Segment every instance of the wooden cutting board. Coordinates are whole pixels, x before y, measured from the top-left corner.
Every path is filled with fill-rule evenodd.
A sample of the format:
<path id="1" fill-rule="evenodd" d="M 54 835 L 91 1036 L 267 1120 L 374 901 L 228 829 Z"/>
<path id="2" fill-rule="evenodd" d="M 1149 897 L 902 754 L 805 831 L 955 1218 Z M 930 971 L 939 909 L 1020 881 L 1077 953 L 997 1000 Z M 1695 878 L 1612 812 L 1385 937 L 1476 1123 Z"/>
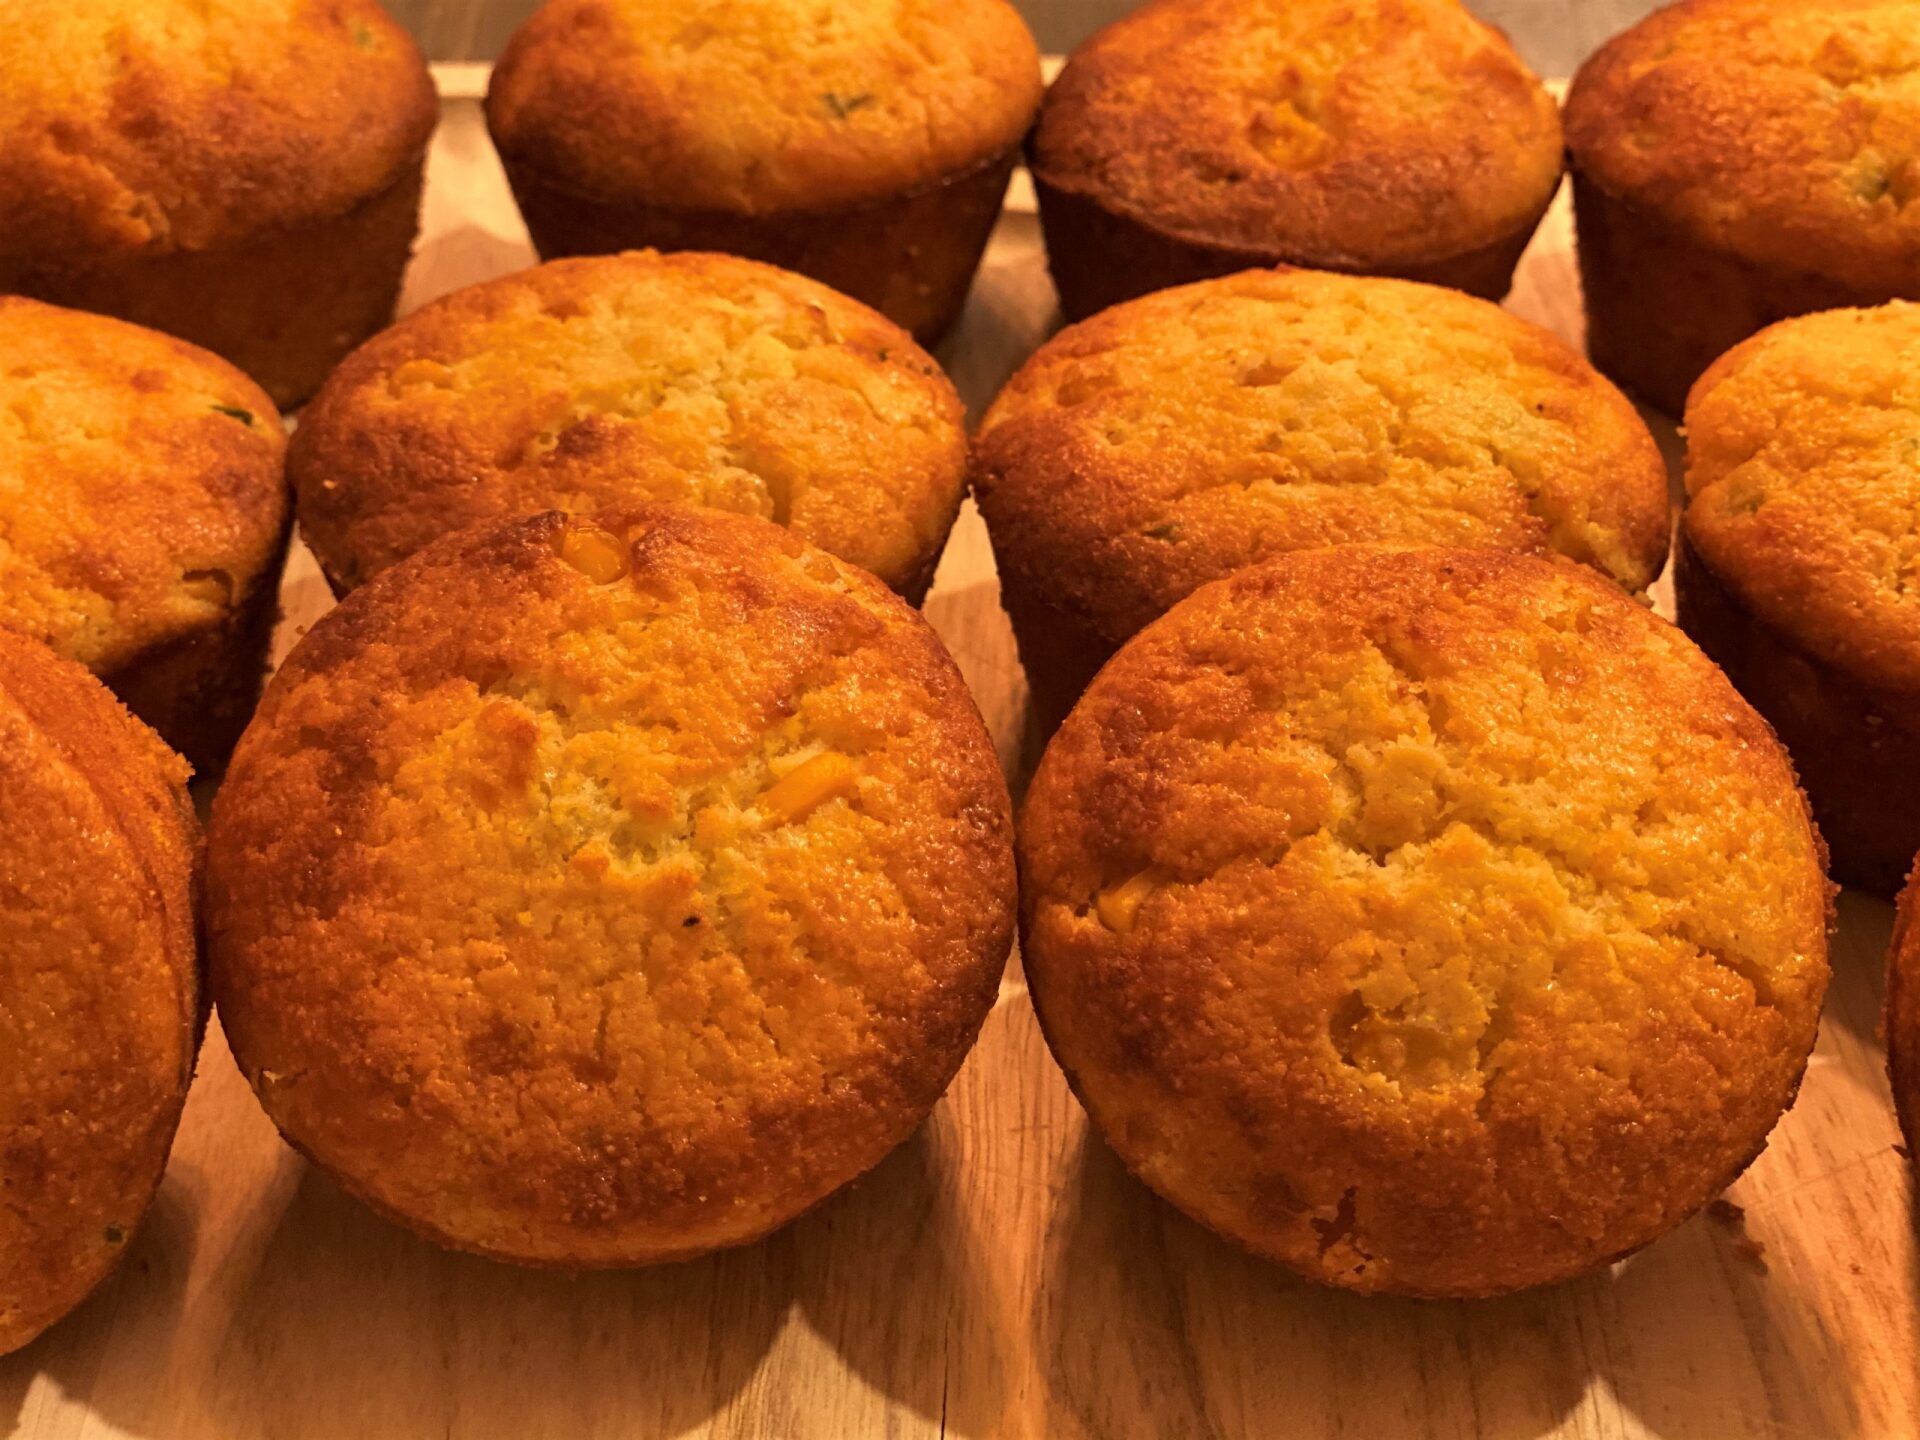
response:
<path id="1" fill-rule="evenodd" d="M 280 1144 L 213 1030 L 160 1199 L 121 1272 L 63 1325 L 0 1365 L 0 1431 L 24 1437 L 477 1437 L 720 1436 L 778 1440 L 861 1440 L 865 1437 L 1536 1437 L 1920 1437 L 1911 1175 L 1900 1152 L 1876 1033 L 1890 908 L 1851 894 L 1842 900 L 1833 991 L 1803 1093 L 1757 1165 L 1710 1211 L 1604 1276 L 1491 1304 L 1369 1300 L 1310 1287 L 1217 1241 L 1136 1185 L 1089 1131 L 1042 1043 L 1015 963 L 974 1055 L 923 1130 L 860 1184 L 770 1240 L 716 1258 L 652 1271 L 579 1277 L 526 1272 L 444 1253 L 367 1213 Z M 404 305 L 532 262 L 479 118 L 472 72 L 446 73 L 447 115 L 431 158 L 425 232 Z M 925 609 L 960 660 L 1017 786 L 1035 759 L 1022 683 L 979 518 L 968 509 Z M 963 324 L 942 355 L 975 412 L 1055 322 L 1030 196 L 1020 189 L 996 236 Z M 1511 308 L 1578 339 L 1579 310 L 1564 203 L 1524 261 Z M 303 550 L 288 574 L 282 649 L 327 606 L 326 590 Z"/>

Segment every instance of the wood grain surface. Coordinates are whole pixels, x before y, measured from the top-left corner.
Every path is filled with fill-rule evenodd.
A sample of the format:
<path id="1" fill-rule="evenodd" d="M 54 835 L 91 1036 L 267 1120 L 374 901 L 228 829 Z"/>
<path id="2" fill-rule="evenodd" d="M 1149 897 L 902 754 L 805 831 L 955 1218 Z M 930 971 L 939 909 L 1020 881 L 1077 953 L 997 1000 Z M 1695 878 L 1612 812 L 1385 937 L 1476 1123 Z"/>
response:
<path id="1" fill-rule="evenodd" d="M 1876 1032 L 1889 907 L 1845 896 L 1829 1008 L 1802 1095 L 1758 1163 L 1713 1209 L 1603 1276 L 1490 1304 L 1371 1300 L 1314 1288 L 1220 1243 L 1135 1184 L 1089 1130 L 1043 1046 L 1015 964 L 977 1048 L 946 1099 L 912 1141 L 850 1190 L 769 1241 L 702 1261 L 652 1271 L 571 1277 L 517 1270 L 444 1253 L 373 1216 L 295 1158 L 260 1113 L 217 1031 L 210 1035 L 166 1184 L 122 1271 L 65 1323 L 0 1366 L 0 1432 L 40 1440 L 86 1437 L 486 1437 L 717 1436 L 780 1440 L 879 1437 L 1482 1437 L 1666 1437 L 1670 1440 L 1920 1436 L 1911 1174 L 1899 1150 Z M 531 259 L 471 102 L 453 100 L 433 156 L 426 231 L 405 304 Z M 1017 784 L 1034 760 L 1019 674 L 982 528 L 968 510 L 926 609 L 961 661 Z M 1034 221 L 1019 196 L 997 235 L 961 331 L 942 353 L 975 409 L 1055 322 Z M 1512 307 L 1572 335 L 1579 325 L 1565 211 L 1557 210 L 1526 260 Z M 324 587 L 303 551 L 288 577 L 286 642 L 326 606 Z"/>

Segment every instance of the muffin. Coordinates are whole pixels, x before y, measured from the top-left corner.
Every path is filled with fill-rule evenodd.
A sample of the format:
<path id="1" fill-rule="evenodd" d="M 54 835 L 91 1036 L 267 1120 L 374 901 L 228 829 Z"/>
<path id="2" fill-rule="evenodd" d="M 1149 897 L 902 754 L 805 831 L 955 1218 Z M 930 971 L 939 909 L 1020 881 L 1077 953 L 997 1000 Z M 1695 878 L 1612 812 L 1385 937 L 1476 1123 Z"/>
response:
<path id="1" fill-rule="evenodd" d="M 343 364 L 303 415 L 288 458 L 303 535 L 340 594 L 449 531 L 487 519 L 557 508 L 583 512 L 639 500 L 685 501 L 759 515 L 868 570 L 917 603 L 928 587 L 964 491 L 966 446 L 961 402 L 939 367 L 893 323 L 816 282 L 726 255 L 644 253 L 554 262 L 443 298 L 366 344 Z"/>
<path id="2" fill-rule="evenodd" d="M 159 1185 L 193 1070 L 201 1021 L 194 922 L 198 829 L 186 790 L 187 768 L 83 669 L 24 637 L 0 630 L 0 784 L 8 814 L 0 835 L 0 882 L 7 935 L 0 961 L 0 1136 L 0 1355 L 18 1349 L 79 1303 L 118 1263 Z"/>
<path id="3" fill-rule="evenodd" d="M 1920 479 L 1920 384 L 1913 367 L 1920 350 L 1920 306 L 1897 301 L 1882 308 L 1824 313 L 1776 324 L 1721 358 L 1696 385 L 1686 410 L 1688 494 L 1674 582 L 1679 621 L 1776 728 L 1798 766 L 1832 854 L 1835 878 L 1891 897 L 1920 849 Z"/>
<path id="4" fill-rule="evenodd" d="M 955 667 L 924 620 L 870 577 L 762 520 L 692 507 L 641 506 L 583 518 L 552 512 L 464 530 L 375 578 L 314 627 L 275 678 L 215 801 L 208 843 L 211 984 L 236 1058 L 287 1139 L 374 1207 L 444 1244 L 512 1261 L 578 1267 L 641 1265 L 748 1241 L 784 1223 L 876 1163 L 920 1122 L 948 1084 L 994 1000 L 1014 921 L 1009 802 L 990 740 Z"/>
<path id="5" fill-rule="evenodd" d="M 865 302 L 930 344 L 957 318 L 1042 91 L 1037 50 L 1016 10 L 1001 0 L 550 0 L 513 37 L 493 72 L 485 109 L 490 130 L 536 247 L 544 258 L 643 247 L 730 252 L 798 271 Z"/>
<path id="6" fill-rule="evenodd" d="M 1916 878 L 1910 879 L 1900 897 L 1889 958 L 1885 1026 L 1891 1084 L 1900 1126 L 1907 1143 L 1909 1162 L 1920 1149 L 1920 928 L 1916 928 L 1916 915 L 1920 915 L 1920 863 L 1916 863 Z"/>
<path id="7" fill-rule="evenodd" d="M 274 618 L 291 508 L 283 476 L 285 435 L 269 397 L 231 365 L 183 341 L 110 318 L 65 310 L 14 296 L 0 299 L 0 617 L 0 626 L 26 633 L 95 671 L 139 717 L 201 769 L 218 765 L 244 725 L 258 693 Z"/>
<path id="8" fill-rule="evenodd" d="M 1153 290 L 1276 263 L 1397 276 L 1451 286 L 1497 300 L 1559 183 L 1562 140 L 1555 103 L 1499 34 L 1449 0 L 1154 0 L 1104 28 L 1078 49 L 1048 92 L 1029 150 L 1051 272 L 1069 320 Z"/>
<path id="9" fill-rule="evenodd" d="M 307 397 L 341 355 L 389 320 L 416 229 L 424 151 L 438 111 L 432 81 L 412 39 L 372 0 L 7 0 L 0 13 L 0 290 L 117 316 L 172 333 L 219 353 L 251 374 L 283 408 Z"/>
<path id="10" fill-rule="evenodd" d="M 1437 1296 L 1489 1295 L 1579 1276 L 1646 1244 L 1703 1206 L 1751 1162 L 1795 1092 L 1815 1036 L 1827 975 L 1824 857 L 1787 759 L 1765 724 L 1686 638 L 1586 567 L 1500 551 L 1336 547 L 1293 554 L 1204 588 L 1133 640 L 1103 672 L 1045 753 L 1021 816 L 1022 942 L 1030 989 L 1050 1045 L 1096 1126 L 1134 1174 L 1204 1225 L 1313 1279 L 1354 1290 Z"/>
<path id="11" fill-rule="evenodd" d="M 1920 46 L 1920 9 L 1902 0 L 1686 0 L 1659 11 L 1601 48 L 1582 68 L 1570 92 L 1566 113 L 1590 351 L 1600 367 L 1650 402 L 1678 415 L 1693 381 L 1724 351 L 1775 320 L 1813 311 L 1920 297 L 1920 208 L 1907 204 L 1920 193 L 1920 91 L 1905 82 Z"/>
<path id="12" fill-rule="evenodd" d="M 1665 465 L 1633 407 L 1561 340 L 1480 300 L 1433 286 L 1305 271 L 1247 272 L 1141 298 L 1065 330 L 1031 358 L 992 405 L 977 434 L 972 469 L 1039 716 L 1049 729 L 1118 645 L 1203 583 L 1288 550 L 1355 541 L 1446 544 L 1569 554 L 1638 593 L 1659 574 L 1667 550 L 1669 518 Z"/>

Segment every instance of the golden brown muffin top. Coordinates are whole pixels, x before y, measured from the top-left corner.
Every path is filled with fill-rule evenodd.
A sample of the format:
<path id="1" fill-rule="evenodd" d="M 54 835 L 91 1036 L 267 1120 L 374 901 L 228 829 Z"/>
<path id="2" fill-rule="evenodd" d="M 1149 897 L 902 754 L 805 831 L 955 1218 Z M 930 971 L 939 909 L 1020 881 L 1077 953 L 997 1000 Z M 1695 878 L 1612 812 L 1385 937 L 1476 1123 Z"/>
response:
<path id="1" fill-rule="evenodd" d="M 1532 225 L 1549 202 L 1561 175 L 1561 135 L 1555 103 L 1499 34 L 1450 0 L 1154 0 L 1106 27 L 1076 51 L 1048 93 L 1029 153 L 1036 174 L 1056 188 L 1090 194 L 1108 207 L 1181 238 L 1241 246 L 1342 268 L 1411 264 L 1472 251 Z"/>
<path id="2" fill-rule="evenodd" d="M 823 1197 L 901 1141 L 944 1089 L 992 1002 L 1011 934 L 1014 891 L 1008 802 L 992 746 L 957 670 L 922 618 L 868 576 L 758 519 L 666 505 L 571 519 L 556 512 L 464 531 L 377 577 L 316 626 L 273 681 L 216 800 L 209 844 L 209 926 L 215 993 L 237 1057 L 286 1134 L 368 1199 L 450 1244 L 522 1260 L 588 1265 L 660 1259 L 753 1237 Z"/>
<path id="3" fill-rule="evenodd" d="M 1817 659 L 1838 665 L 1869 685 L 1920 694 L 1920 305 L 1897 301 L 1876 309 L 1832 311 L 1782 322 L 1745 341 L 1716 362 L 1696 384 L 1687 403 L 1687 541 L 1743 606 Z"/>
<path id="4" fill-rule="evenodd" d="M 1132 1169 L 1209 1225 L 1320 1280 L 1348 1287 L 1439 1294 L 1487 1293 L 1579 1274 L 1647 1241 L 1707 1201 L 1749 1161 L 1794 1091 L 1815 1030 L 1827 976 L 1824 858 L 1784 751 L 1716 668 L 1678 631 L 1581 566 L 1500 552 L 1338 547 L 1295 554 L 1200 590 L 1110 661 L 1044 755 L 1022 814 L 1023 956 L 1047 1035 L 1092 1115 Z"/>
<path id="5" fill-rule="evenodd" d="M 859 203 L 926 186 L 989 161 L 1018 143 L 1036 111 L 1042 90 L 1036 45 L 1016 10 L 1004 0 L 550 0 L 512 38 L 493 73 L 486 109 L 490 128 L 503 157 L 538 169 L 555 186 L 603 198 L 689 209 L 755 213 L 820 209 Z"/>
<path id="6" fill-rule="evenodd" d="M 0 1354 L 18 1348 L 79 1301 L 122 1255 L 160 1177 L 195 1059 L 199 1006 L 193 906 L 199 830 L 185 788 L 188 768 L 86 672 L 31 640 L 0 630 L 0 792 L 6 796 L 6 822 L 0 833 L 0 1049 L 0 1195 Z"/>
<path id="7" fill-rule="evenodd" d="M 60 261 L 130 251 L 199 250 L 343 213 L 392 183 L 422 151 L 436 121 L 437 103 L 426 65 L 409 35 L 373 0 L 6 0 L 0 12 L 0 277 L 9 261 Z"/>
<path id="8" fill-rule="evenodd" d="M 1579 170 L 1606 191 L 1677 223 L 1701 243 L 1768 265 L 1827 275 L 1853 286 L 1898 292 L 1912 288 L 1920 254 L 1920 210 L 1907 203 L 1920 194 L 1920 9 L 1904 0 L 1688 0 L 1657 12 L 1603 46 L 1583 67 L 1569 94 L 1566 116 L 1569 147 Z"/>
<path id="9" fill-rule="evenodd" d="M 1657 577 L 1668 546 L 1668 501 L 1663 458 L 1631 404 L 1561 340 L 1489 303 L 1449 290 L 1410 282 L 1289 270 L 1255 271 L 1151 294 L 1068 328 L 1033 355 L 993 404 L 977 436 L 972 473 L 1001 568 L 1027 590 L 1119 643 L 1203 583 L 1283 551 L 1356 540 L 1488 546 L 1571 555 L 1637 591 Z"/>
<path id="10" fill-rule="evenodd" d="M 925 588 L 965 488 L 962 403 L 937 365 L 904 331 L 868 308 L 801 276 L 731 256 L 642 253 L 559 261 L 458 292 L 425 308 L 363 346 L 340 367 L 302 417 L 288 460 L 304 534 L 337 587 L 348 589 L 450 530 L 498 516 L 558 507 L 581 512 L 642 499 L 691 502 L 767 517 L 904 591 Z"/>
<path id="11" fill-rule="evenodd" d="M 103 674 L 155 646 L 220 622 L 277 554 L 289 508 L 282 470 L 286 435 L 266 394 L 226 361 L 183 341 L 121 321 L 0 296 L 0 625 L 31 635 Z"/>

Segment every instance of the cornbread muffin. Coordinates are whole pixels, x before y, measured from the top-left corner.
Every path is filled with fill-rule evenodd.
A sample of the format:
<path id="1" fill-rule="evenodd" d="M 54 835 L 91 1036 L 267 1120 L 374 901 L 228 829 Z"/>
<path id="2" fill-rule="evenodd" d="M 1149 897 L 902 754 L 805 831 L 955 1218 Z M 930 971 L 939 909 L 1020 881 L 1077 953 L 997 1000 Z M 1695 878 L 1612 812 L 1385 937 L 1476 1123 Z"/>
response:
<path id="1" fill-rule="evenodd" d="M 0 18 L 0 290 L 115 315 L 181 336 L 233 360 L 285 407 L 308 396 L 339 357 L 389 319 L 416 228 L 422 163 L 438 107 L 425 63 L 408 35 L 370 0 L 8 0 Z"/>
<path id="2" fill-rule="evenodd" d="M 1900 895 L 1889 958 L 1887 985 L 1886 1039 L 1893 1096 L 1901 1128 L 1907 1142 L 1910 1162 L 1915 1153 L 1920 1153 L 1920 922 L 1920 863 L 1916 863 L 1916 878 L 1910 879 Z"/>
<path id="3" fill-rule="evenodd" d="M 1496 551 L 1338 547 L 1293 554 L 1202 589 L 1138 637 L 1105 669 L 1044 754 L 1021 819 L 1023 954 L 1033 998 L 1051 1046 L 1097 1127 L 1137 1176 L 1205 1225 L 1316 1280 L 1353 1289 L 1421 1295 L 1488 1295 L 1577 1276 L 1636 1250 L 1704 1205 L 1748 1165 L 1794 1094 L 1815 1035 L 1827 976 L 1824 858 L 1786 756 L 1763 723 L 1684 636 L 1585 567 Z"/>
<path id="4" fill-rule="evenodd" d="M 560 261 L 459 292 L 423 309 L 359 349 L 334 375 L 303 416 L 288 458 L 303 532 L 337 591 L 344 592 L 448 531 L 486 519 L 553 508 L 585 512 L 638 499 L 685 501 L 759 515 L 868 570 L 917 603 L 929 584 L 964 491 L 966 446 L 961 401 L 939 367 L 893 323 L 820 284 L 758 263 L 721 255 L 643 253 Z"/>
<path id="5" fill-rule="evenodd" d="M 1574 81 L 1566 111 L 1591 353 L 1602 369 L 1676 416 L 1693 381 L 1724 351 L 1774 320 L 1822 309 L 1920 297 L 1920 209 L 1908 205 L 1920 191 L 1920 8 L 1903 0 L 1687 0 L 1660 10 L 1595 53 Z"/>
<path id="6" fill-rule="evenodd" d="M 1779 323 L 1717 361 L 1695 388 L 1686 410 L 1688 499 L 1675 578 L 1679 620 L 1777 730 L 1794 756 L 1832 853 L 1835 878 L 1891 897 L 1920 849 L 1920 453 L 1920 306 L 1902 302 L 1875 309 L 1830 312 Z"/>
<path id="7" fill-rule="evenodd" d="M 946 1087 L 993 1002 L 1014 923 L 1009 803 L 990 740 L 955 667 L 924 621 L 870 577 L 761 520 L 693 507 L 660 505 L 571 518 L 558 512 L 467 529 L 374 579 L 319 623 L 278 673 L 215 801 L 209 840 L 209 942 L 213 987 L 235 1056 L 286 1137 L 376 1208 L 445 1244 L 508 1260 L 580 1267 L 638 1265 L 744 1242 L 782 1224 L 876 1163 L 917 1125 Z"/>
<path id="8" fill-rule="evenodd" d="M 0 295 L 0 602 L 0 626 L 28 634 L 98 673 L 130 708 L 201 769 L 218 765 L 245 723 L 258 693 L 274 618 L 291 508 L 283 476 L 285 434 L 269 397 L 235 368 L 186 342 L 113 319 Z"/>
<path id="9" fill-rule="evenodd" d="M 1037 50 L 1017 11 L 1003 0 L 550 0 L 515 34 L 494 70 L 485 110 L 492 135 L 537 249 L 545 257 L 651 247 L 732 252 L 809 275 L 876 308 L 930 344 L 958 315 L 1042 92 Z"/>
<path id="10" fill-rule="evenodd" d="M 1632 405 L 1558 338 L 1483 301 L 1434 286 L 1306 271 L 1247 272 L 1143 297 L 1066 330 L 1030 358 L 991 407 L 976 438 L 972 473 L 1042 723 L 1050 729 L 1118 645 L 1201 584 L 1283 551 L 1353 541 L 1478 545 L 1572 556 L 1637 593 L 1657 577 L 1667 553 L 1669 518 L 1665 465 Z"/>
<path id="11" fill-rule="evenodd" d="M 186 790 L 187 768 L 83 669 L 27 638 L 0 630 L 0 792 L 6 796 L 6 823 L 0 830 L 0 1048 L 0 1207 L 0 1355 L 20 1348 L 80 1302 L 119 1261 L 159 1184 L 194 1067 L 201 1019 L 193 911 L 199 835 Z"/>
<path id="12" fill-rule="evenodd" d="M 1029 150 L 1050 265 L 1065 313 L 1072 320 L 1148 291 L 1279 262 L 1426 280 L 1498 300 L 1559 183 L 1562 140 L 1555 103 L 1499 34 L 1450 0 L 1153 0 L 1106 27 L 1077 49 L 1048 93 Z"/>

